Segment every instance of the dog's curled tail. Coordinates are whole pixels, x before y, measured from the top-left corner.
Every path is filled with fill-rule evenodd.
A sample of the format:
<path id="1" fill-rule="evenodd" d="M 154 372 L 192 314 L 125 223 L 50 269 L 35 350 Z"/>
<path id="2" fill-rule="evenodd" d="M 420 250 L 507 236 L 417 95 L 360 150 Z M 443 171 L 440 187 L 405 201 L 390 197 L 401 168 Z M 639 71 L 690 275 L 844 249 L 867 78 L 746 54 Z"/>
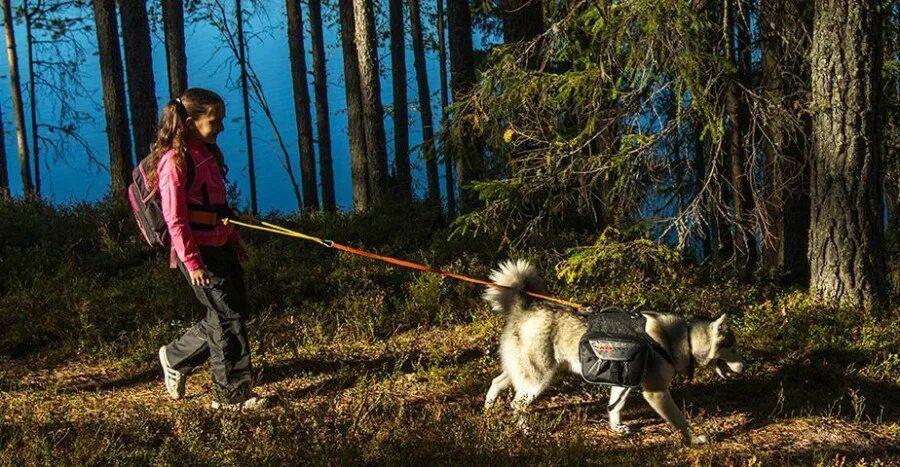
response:
<path id="1" fill-rule="evenodd" d="M 509 313 L 515 305 L 521 305 L 522 291 L 526 291 L 538 293 L 545 293 L 546 291 L 537 269 L 525 260 L 506 260 L 500 264 L 498 268 L 491 273 L 490 280 L 503 287 L 488 286 L 482 297 L 490 303 L 493 310 Z"/>

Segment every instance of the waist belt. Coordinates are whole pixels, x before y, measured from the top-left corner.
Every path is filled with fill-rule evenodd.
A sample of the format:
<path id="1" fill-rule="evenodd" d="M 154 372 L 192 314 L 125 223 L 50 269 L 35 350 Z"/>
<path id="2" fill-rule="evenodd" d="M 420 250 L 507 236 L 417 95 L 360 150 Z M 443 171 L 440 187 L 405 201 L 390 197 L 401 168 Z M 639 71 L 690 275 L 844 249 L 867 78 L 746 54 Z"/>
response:
<path id="1" fill-rule="evenodd" d="M 219 224 L 221 219 L 234 217 L 234 212 L 226 205 L 188 205 L 188 222 L 194 228 L 200 230 L 210 230 L 214 228 Z"/>

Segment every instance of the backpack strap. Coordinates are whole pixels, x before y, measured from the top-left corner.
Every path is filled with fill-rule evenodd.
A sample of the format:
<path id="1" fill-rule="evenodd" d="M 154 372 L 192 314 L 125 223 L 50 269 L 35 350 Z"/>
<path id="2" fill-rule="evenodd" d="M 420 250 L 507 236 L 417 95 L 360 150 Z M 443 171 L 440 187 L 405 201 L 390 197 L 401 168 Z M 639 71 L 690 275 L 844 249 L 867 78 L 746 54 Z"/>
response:
<path id="1" fill-rule="evenodd" d="M 192 186 L 196 176 L 196 168 L 193 159 L 192 155 L 187 150 L 186 159 L 185 163 L 187 172 L 187 185 L 186 190 L 189 191 Z"/>
<path id="2" fill-rule="evenodd" d="M 646 323 L 646 318 L 639 311 L 629 312 L 633 319 L 635 319 L 636 329 L 637 332 L 648 346 L 670 364 L 673 368 L 677 368 L 674 359 L 668 350 L 666 349 L 648 335 L 645 329 Z"/>
<path id="3" fill-rule="evenodd" d="M 658 354 L 671 365 L 675 368 L 677 368 L 675 364 L 674 360 L 670 353 L 663 347 L 649 336 L 646 332 L 642 332 L 641 336 L 644 340 L 646 344 L 650 346 L 650 348 Z"/>

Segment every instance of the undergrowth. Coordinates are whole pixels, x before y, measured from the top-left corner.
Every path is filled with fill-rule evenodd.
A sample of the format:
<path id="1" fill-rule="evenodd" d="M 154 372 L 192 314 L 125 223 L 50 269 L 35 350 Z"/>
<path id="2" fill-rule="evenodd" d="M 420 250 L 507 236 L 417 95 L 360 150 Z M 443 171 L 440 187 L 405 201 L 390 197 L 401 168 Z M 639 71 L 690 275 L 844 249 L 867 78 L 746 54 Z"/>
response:
<path id="1" fill-rule="evenodd" d="M 495 353 L 502 320 L 479 299 L 481 288 L 435 275 L 403 270 L 299 240 L 244 230 L 252 255 L 245 265 L 254 314 L 249 325 L 260 381 L 286 393 L 274 411 L 259 415 L 221 415 L 200 409 L 199 402 L 168 406 L 151 399 L 102 402 L 115 388 L 156 381 L 155 350 L 203 315 L 180 271 L 168 269 L 166 252 L 149 250 L 139 239 L 131 219 L 104 203 L 64 207 L 15 201 L 0 206 L 0 371 L 0 464 L 257 464 L 325 463 L 330 464 L 489 464 L 499 459 L 546 464 L 655 464 L 688 462 L 703 465 L 793 462 L 832 465 L 879 455 L 847 451 L 839 447 L 755 456 L 735 446 L 682 451 L 670 441 L 648 445 L 597 443 L 597 409 L 574 406 L 537 414 L 527 438 L 509 417 L 481 413 L 479 401 L 499 366 Z M 696 265 L 668 246 L 610 230 L 596 235 L 563 232 L 553 245 L 527 245 L 503 251 L 497 239 L 453 237 L 437 213 L 420 206 L 401 212 L 291 216 L 272 214 L 264 220 L 353 246 L 481 278 L 503 258 L 526 258 L 538 265 L 553 295 L 572 300 L 691 315 L 730 315 L 749 369 L 742 382 L 717 383 L 709 371 L 676 388 L 700 408 L 685 407 L 694 421 L 710 423 L 722 400 L 736 400 L 746 430 L 765 423 L 807 424 L 810 417 L 832 417 L 900 439 L 900 324 L 895 310 L 882 318 L 819 304 L 801 289 L 785 287 L 765 275 L 739 282 L 723 265 Z M 28 383 L 28 371 L 64 366 L 69 362 L 92 364 L 124 377 L 92 392 L 68 395 L 65 383 Z M 594 389 L 569 379 L 545 399 L 554 401 L 568 393 L 601 406 Z"/>

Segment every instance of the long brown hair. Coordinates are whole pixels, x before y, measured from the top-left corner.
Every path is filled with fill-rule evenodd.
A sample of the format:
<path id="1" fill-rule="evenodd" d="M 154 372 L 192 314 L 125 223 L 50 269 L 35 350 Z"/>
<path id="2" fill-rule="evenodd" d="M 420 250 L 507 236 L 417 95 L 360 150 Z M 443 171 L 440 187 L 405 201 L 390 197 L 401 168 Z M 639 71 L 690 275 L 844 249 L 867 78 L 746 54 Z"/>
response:
<path id="1" fill-rule="evenodd" d="M 187 122 L 189 118 L 197 120 L 211 112 L 218 106 L 224 106 L 224 101 L 218 94 L 210 90 L 201 88 L 188 88 L 180 97 L 170 100 L 163 108 L 155 141 L 151 146 L 150 159 L 150 173 L 147 174 L 149 186 L 155 188 L 157 184 L 157 168 L 161 157 L 171 149 L 175 150 L 173 156 L 178 171 L 182 172 L 186 168 L 185 157 L 190 157 L 187 153 L 185 140 L 188 131 Z M 217 145 L 208 145 L 224 174 L 226 170 L 222 154 Z"/>

